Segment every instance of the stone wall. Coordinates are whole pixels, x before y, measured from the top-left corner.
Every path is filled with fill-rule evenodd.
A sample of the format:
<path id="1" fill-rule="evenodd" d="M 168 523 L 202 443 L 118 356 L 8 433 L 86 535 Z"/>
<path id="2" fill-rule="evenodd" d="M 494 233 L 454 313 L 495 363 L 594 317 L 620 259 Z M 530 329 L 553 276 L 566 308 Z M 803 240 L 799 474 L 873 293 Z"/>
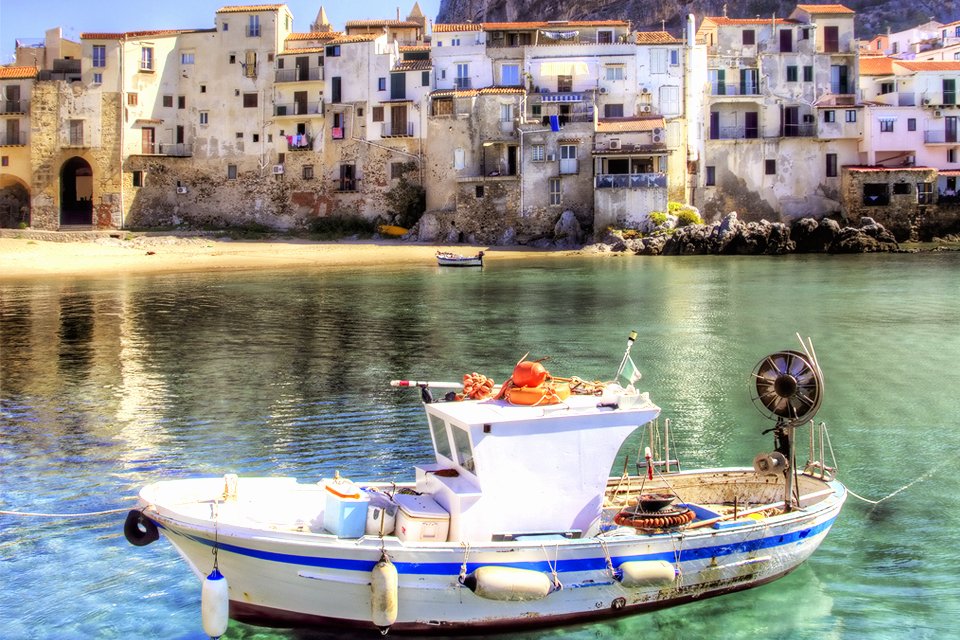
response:
<path id="1" fill-rule="evenodd" d="M 872 218 L 893 234 L 898 242 L 923 239 L 920 235 L 921 217 L 938 218 L 935 204 L 918 204 L 917 184 L 932 183 L 935 190 L 937 179 L 937 170 L 933 168 L 917 167 L 888 168 L 846 167 L 842 169 L 841 196 L 844 216 L 847 220 L 856 221 L 864 217 Z M 884 185 L 886 189 L 886 204 L 880 199 L 870 197 L 869 188 L 864 185 Z M 895 190 L 895 184 L 901 186 Z"/>

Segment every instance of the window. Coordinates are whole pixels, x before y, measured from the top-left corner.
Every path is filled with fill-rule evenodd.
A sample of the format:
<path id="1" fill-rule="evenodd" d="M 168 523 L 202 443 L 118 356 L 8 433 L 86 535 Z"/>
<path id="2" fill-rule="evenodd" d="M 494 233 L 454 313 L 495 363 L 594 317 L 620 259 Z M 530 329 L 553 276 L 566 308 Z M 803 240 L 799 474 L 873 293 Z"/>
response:
<path id="1" fill-rule="evenodd" d="M 803 82 L 813 82 L 813 66 L 808 65 L 803 67 Z"/>
<path id="2" fill-rule="evenodd" d="M 466 63 L 458 63 L 456 66 L 455 88 L 460 89 L 470 89 L 469 65 Z"/>
<path id="3" fill-rule="evenodd" d="M 162 95 L 162 107 L 168 107 L 172 108 L 173 104 L 173 95 Z"/>
<path id="4" fill-rule="evenodd" d="M 892 191 L 894 195 L 908 195 L 912 193 L 911 188 L 909 183 L 895 183 L 893 186 Z"/>
<path id="5" fill-rule="evenodd" d="M 866 206 L 885 206 L 889 204 L 889 189 L 887 183 L 867 183 L 863 185 L 863 204 Z"/>
<path id="6" fill-rule="evenodd" d="M 235 64 L 236 62 L 236 56 L 235 54 L 231 54 L 228 56 L 228 60 L 229 64 Z"/>
<path id="7" fill-rule="evenodd" d="M 325 54 L 328 57 L 340 57 L 340 45 L 331 45 L 326 47 Z"/>
<path id="8" fill-rule="evenodd" d="M 623 104 L 605 104 L 604 107 L 604 118 L 618 118 L 623 117 Z"/>
<path id="9" fill-rule="evenodd" d="M 227 179 L 231 180 L 235 180 L 237 177 L 237 166 L 230 163 L 227 167 Z"/>
<path id="10" fill-rule="evenodd" d="M 200 92 L 202 93 L 206 93 L 207 89 L 207 88 L 205 84 L 201 84 L 203 85 L 200 85 Z"/>
<path id="11" fill-rule="evenodd" d="M 453 437 L 453 441 L 459 464 L 467 471 L 473 472 L 475 468 L 468 432 L 451 424 L 451 430 Z"/>
<path id="12" fill-rule="evenodd" d="M 535 162 L 543 162 L 545 155 L 544 156 L 545 148 L 543 144 L 534 144 L 531 148 L 531 160 Z"/>
<path id="13" fill-rule="evenodd" d="M 617 81 L 624 80 L 624 66 L 620 65 L 609 65 L 605 67 L 605 79 L 609 81 Z"/>
<path id="14" fill-rule="evenodd" d="M 845 121 L 849 123 L 856 122 L 857 120 L 857 114 L 856 110 L 846 110 L 845 117 Z"/>
<path id="15" fill-rule="evenodd" d="M 340 191 L 349 192 L 353 192 L 357 190 L 355 171 L 355 166 L 352 164 L 340 164 Z"/>
<path id="16" fill-rule="evenodd" d="M 742 45 L 755 45 L 756 42 L 755 37 L 755 30 L 751 29 L 745 29 L 742 33 Z"/>
<path id="17" fill-rule="evenodd" d="M 342 99 L 342 90 L 341 77 L 337 76 L 331 78 L 331 103 L 340 103 Z"/>
<path id="18" fill-rule="evenodd" d="M 132 187 L 143 187 L 143 172 L 138 170 L 132 172 Z"/>
<path id="19" fill-rule="evenodd" d="M 557 91 L 561 93 L 566 92 L 573 92 L 573 75 L 557 75 Z"/>
<path id="20" fill-rule="evenodd" d="M 894 119 L 880 119 L 880 132 L 894 132 Z"/>
<path id="21" fill-rule="evenodd" d="M 92 66 L 96 68 L 102 68 L 106 66 L 106 49 L 105 45 L 93 45 Z"/>
<path id="22" fill-rule="evenodd" d="M 680 64 L 679 59 L 679 50 L 675 49 L 671 49 L 669 53 L 670 61 L 670 66 L 677 66 Z"/>
<path id="23" fill-rule="evenodd" d="M 716 182 L 715 175 L 715 166 L 706 166 L 705 169 L 706 169 L 705 184 L 707 186 L 715 186 Z"/>
<path id="24" fill-rule="evenodd" d="M 235 138 L 239 140 L 242 140 L 244 136 L 245 135 L 241 132 L 236 132 L 235 134 Z"/>
<path id="25" fill-rule="evenodd" d="M 181 65 L 193 65 L 195 62 L 195 52 L 181 52 Z"/>
<path id="26" fill-rule="evenodd" d="M 824 110 L 824 123 L 835 123 L 835 110 Z"/>
<path id="27" fill-rule="evenodd" d="M 500 104 L 500 121 L 504 123 L 512 122 L 513 118 L 513 104 Z"/>
<path id="28" fill-rule="evenodd" d="M 9 166 L 9 156 L 3 155 L 5 156 L 0 156 L 0 166 L 6 167 Z"/>
<path id="29" fill-rule="evenodd" d="M 177 108 L 180 109 L 185 109 L 186 101 L 186 100 L 185 96 L 178 96 L 178 103 Z"/>
<path id="30" fill-rule="evenodd" d="M 379 77 L 378 80 L 378 91 L 386 91 L 386 78 L 384 77 Z"/>
<path id="31" fill-rule="evenodd" d="M 789 53 L 793 51 L 793 45 L 792 30 L 789 28 L 779 30 L 779 51 L 782 53 Z"/>
<path id="32" fill-rule="evenodd" d="M 614 42 L 614 35 L 613 31 L 609 30 L 598 30 L 597 35 L 597 44 L 610 44 Z"/>
<path id="33" fill-rule="evenodd" d="M 401 162 L 391 162 L 390 169 L 391 179 L 399 179 L 403 176 L 405 163 Z"/>
<path id="34" fill-rule="evenodd" d="M 826 153 L 826 177 L 837 177 L 838 173 L 838 157 L 836 153 Z"/>
<path id="35" fill-rule="evenodd" d="M 955 149 L 952 148 L 947 150 L 947 163 L 956 163 L 957 154 Z"/>
<path id="36" fill-rule="evenodd" d="M 372 107 L 372 122 L 384 122 L 384 107 L 380 106 Z"/>
<path id="37" fill-rule="evenodd" d="M 548 179 L 549 199 L 551 205 L 560 205 L 562 202 L 561 179 L 553 177 Z"/>
<path id="38" fill-rule="evenodd" d="M 312 180 L 314 177 L 314 169 L 313 165 L 304 165 L 302 168 L 302 180 Z"/>
<path id="39" fill-rule="evenodd" d="M 475 197 L 479 199 L 484 197 L 484 185 L 476 185 L 475 188 Z"/>
<path id="40" fill-rule="evenodd" d="M 208 112 L 206 111 L 201 111 L 199 114 L 199 124 L 202 125 L 207 125 L 208 123 Z"/>
<path id="41" fill-rule="evenodd" d="M 501 86 L 518 86 L 521 84 L 520 79 L 520 68 L 518 64 L 503 64 L 501 67 Z"/>
<path id="42" fill-rule="evenodd" d="M 934 183 L 928 182 L 924 182 L 922 183 L 917 183 L 917 200 L 918 204 L 933 204 L 933 187 Z"/>
<path id="43" fill-rule="evenodd" d="M 907 121 L 907 130 L 910 131 L 916 131 L 916 118 L 908 118 Z"/>
<path id="44" fill-rule="evenodd" d="M 83 120 L 71 120 L 69 127 L 69 135 L 70 145 L 75 146 L 79 146 L 83 145 L 84 139 L 84 124 Z"/>
<path id="45" fill-rule="evenodd" d="M 137 106 L 138 102 L 138 94 L 135 92 L 129 92 L 127 95 L 127 106 Z"/>
<path id="46" fill-rule="evenodd" d="M 143 47 L 141 50 L 141 54 L 140 71 L 153 71 L 153 47 Z"/>
<path id="47" fill-rule="evenodd" d="M 460 46 L 461 44 L 461 40 L 459 37 L 455 36 L 451 38 L 451 46 Z"/>
<path id="48" fill-rule="evenodd" d="M 227 31 L 229 30 L 229 23 L 225 22 L 222 25 L 222 31 L 226 32 Z"/>
<path id="49" fill-rule="evenodd" d="M 93 73 L 93 83 L 96 84 L 101 84 L 102 82 L 102 73 Z"/>
<path id="50" fill-rule="evenodd" d="M 247 31 L 247 37 L 258 37 L 261 35 L 260 26 L 259 15 L 249 15 L 249 21 Z"/>
<path id="51" fill-rule="evenodd" d="M 765 159 L 765 175 L 776 175 L 776 159 Z"/>
<path id="52" fill-rule="evenodd" d="M 253 50 L 247 50 L 245 53 L 245 61 L 243 65 L 243 73 L 245 77 L 251 78 L 255 78 L 257 74 L 257 52 Z"/>
<path id="53" fill-rule="evenodd" d="M 786 82 L 798 82 L 798 67 L 795 65 L 788 65 L 786 68 Z"/>
<path id="54" fill-rule="evenodd" d="M 888 94 L 894 92 L 894 82 L 883 82 L 880 86 L 880 94 Z"/>
<path id="55" fill-rule="evenodd" d="M 256 108 L 258 105 L 258 93 L 243 93 L 243 108 Z"/>
<path id="56" fill-rule="evenodd" d="M 421 71 L 421 86 L 426 87 L 430 85 L 430 76 L 429 71 Z"/>
<path id="57" fill-rule="evenodd" d="M 839 52 L 839 26 L 825 26 L 824 31 L 823 48 L 824 52 Z"/>
<path id="58" fill-rule="evenodd" d="M 439 455 L 452 460 L 452 451 L 447 434 L 445 423 L 442 419 L 432 414 L 428 414 L 429 422 L 434 441 L 436 451 Z"/>
<path id="59" fill-rule="evenodd" d="M 577 156 L 576 149 L 577 151 L 576 145 L 560 145 L 561 159 L 568 160 L 575 160 Z"/>
<path id="60" fill-rule="evenodd" d="M 667 73 L 667 67 L 668 53 L 666 49 L 658 48 L 650 49 L 650 72 L 656 74 Z"/>

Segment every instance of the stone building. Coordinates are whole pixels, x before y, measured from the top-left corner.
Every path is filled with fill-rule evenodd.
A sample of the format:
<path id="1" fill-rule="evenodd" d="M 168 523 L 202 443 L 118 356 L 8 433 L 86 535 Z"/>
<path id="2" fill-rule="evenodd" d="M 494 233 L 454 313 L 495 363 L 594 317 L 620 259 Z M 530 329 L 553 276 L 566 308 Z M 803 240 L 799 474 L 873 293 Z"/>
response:
<path id="1" fill-rule="evenodd" d="M 36 66 L 10 66 L 0 68 L 0 227 L 12 228 L 31 225 L 30 200 L 32 173 L 30 147 L 30 108 L 34 84 L 39 72 Z"/>

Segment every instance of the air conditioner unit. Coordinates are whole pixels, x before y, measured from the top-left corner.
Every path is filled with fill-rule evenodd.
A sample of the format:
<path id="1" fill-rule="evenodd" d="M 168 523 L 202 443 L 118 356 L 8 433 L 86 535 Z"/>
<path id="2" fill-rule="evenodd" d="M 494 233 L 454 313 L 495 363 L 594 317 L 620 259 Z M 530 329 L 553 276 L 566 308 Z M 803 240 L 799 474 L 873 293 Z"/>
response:
<path id="1" fill-rule="evenodd" d="M 937 110 L 933 111 L 933 116 L 938 118 L 941 117 L 942 117 L 942 111 L 940 110 Z"/>
<path id="2" fill-rule="evenodd" d="M 653 137 L 653 142 L 656 143 L 661 143 L 663 142 L 663 138 L 662 134 L 654 134 Z"/>
<path id="3" fill-rule="evenodd" d="M 653 135 L 656 136 L 662 136 L 664 132 L 663 128 L 657 127 L 653 129 Z"/>
<path id="4" fill-rule="evenodd" d="M 639 110 L 643 113 L 647 113 L 651 112 L 652 108 L 651 105 L 642 105 Z"/>
<path id="5" fill-rule="evenodd" d="M 644 87 L 641 88 L 641 93 L 644 94 L 649 94 L 650 92 L 648 88 L 644 86 Z"/>
<path id="6" fill-rule="evenodd" d="M 613 150 L 617 150 L 621 148 L 621 143 L 619 139 L 613 139 L 609 140 L 609 149 Z"/>
<path id="7" fill-rule="evenodd" d="M 602 94 L 606 94 L 608 90 L 604 87 L 602 87 L 599 89 L 599 93 Z"/>
<path id="8" fill-rule="evenodd" d="M 273 165 L 273 174 L 283 174 L 284 172 L 284 166 L 283 164 Z"/>
<path id="9" fill-rule="evenodd" d="M 547 160 L 551 162 L 556 161 L 557 158 L 555 153 L 551 153 L 547 155 Z"/>
<path id="10" fill-rule="evenodd" d="M 180 186 L 176 188 L 177 195 L 178 194 L 186 194 L 188 190 L 187 191 L 187 187 L 183 186 Z"/>

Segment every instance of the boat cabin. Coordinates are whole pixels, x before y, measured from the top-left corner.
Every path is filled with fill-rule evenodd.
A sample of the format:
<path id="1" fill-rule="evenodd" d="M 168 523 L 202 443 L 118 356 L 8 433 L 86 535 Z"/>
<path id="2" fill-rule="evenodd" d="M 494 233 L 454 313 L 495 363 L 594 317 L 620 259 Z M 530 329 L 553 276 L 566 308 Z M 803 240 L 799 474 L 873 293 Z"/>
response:
<path id="1" fill-rule="evenodd" d="M 560 404 L 540 406 L 516 406 L 502 400 L 425 403 L 437 463 L 416 467 L 416 491 L 431 495 L 450 515 L 448 540 L 464 542 L 510 540 L 529 535 L 559 535 L 572 538 L 594 533 L 599 524 L 605 487 L 615 458 L 624 441 L 633 431 L 657 417 L 660 411 L 646 393 L 630 396 L 630 402 L 608 403 L 593 395 L 573 395 Z"/>

